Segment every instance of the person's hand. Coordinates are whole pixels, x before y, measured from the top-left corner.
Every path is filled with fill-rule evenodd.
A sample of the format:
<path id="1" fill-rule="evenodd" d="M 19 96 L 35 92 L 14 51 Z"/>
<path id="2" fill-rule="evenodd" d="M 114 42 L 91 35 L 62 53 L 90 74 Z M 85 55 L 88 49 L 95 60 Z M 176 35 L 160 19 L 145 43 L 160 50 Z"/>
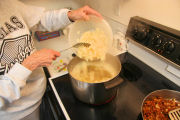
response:
<path id="1" fill-rule="evenodd" d="M 99 13 L 88 6 L 85 6 L 76 10 L 73 10 L 68 12 L 68 16 L 71 21 L 80 20 L 78 19 L 88 20 L 89 19 L 89 15 L 94 15 L 98 17 L 103 18 L 100 13 Z"/>
<path id="2" fill-rule="evenodd" d="M 22 65 L 32 71 L 36 69 L 37 67 L 41 67 L 45 66 L 46 67 L 50 65 L 51 65 L 52 61 L 56 59 L 56 58 L 60 56 L 60 53 L 56 51 L 49 49 L 43 49 L 38 51 L 37 51 L 32 54 L 25 59 L 22 64 Z"/>

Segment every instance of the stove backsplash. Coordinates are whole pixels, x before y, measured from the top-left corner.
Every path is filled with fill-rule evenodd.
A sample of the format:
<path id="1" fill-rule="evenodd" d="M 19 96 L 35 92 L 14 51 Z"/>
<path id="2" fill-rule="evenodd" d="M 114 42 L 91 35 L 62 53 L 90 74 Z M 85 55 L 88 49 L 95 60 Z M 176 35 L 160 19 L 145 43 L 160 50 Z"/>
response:
<path id="1" fill-rule="evenodd" d="M 146 64 L 159 73 L 179 86 L 180 86 L 180 67 L 174 66 L 171 62 L 167 62 L 169 61 L 163 59 L 157 55 L 153 53 L 134 42 L 130 41 L 129 41 L 124 38 L 122 39 L 125 39 L 127 43 L 127 46 L 126 51 L 130 53 L 137 58 Z M 114 36 L 114 37 L 119 35 L 118 34 L 119 32 L 125 35 L 127 30 L 128 26 L 125 25 L 111 18 L 107 17 L 105 17 L 105 18 L 111 26 L 113 30 Z M 115 38 L 114 41 L 116 41 L 117 42 Z M 119 54 L 121 54 L 120 51 Z M 121 38 L 120 36 L 119 38 Z"/>
<path id="2" fill-rule="evenodd" d="M 166 61 L 165 61 L 158 56 L 149 52 L 149 51 L 141 47 L 136 44 L 135 44 L 132 42 L 128 42 L 128 52 L 130 53 L 137 58 L 143 62 L 148 65 L 156 71 L 158 72 L 173 82 L 179 86 L 180 86 L 180 78 L 178 76 L 180 73 L 180 69 L 175 67 Z"/>
<path id="3" fill-rule="evenodd" d="M 180 86 L 180 39 L 180 31 L 175 30 L 168 27 L 140 17 L 136 16 L 137 17 L 132 17 L 128 26 L 126 37 L 129 41 L 128 44 L 127 51 L 139 59 L 143 62 L 148 65 L 167 78 L 175 83 L 179 86 Z"/>

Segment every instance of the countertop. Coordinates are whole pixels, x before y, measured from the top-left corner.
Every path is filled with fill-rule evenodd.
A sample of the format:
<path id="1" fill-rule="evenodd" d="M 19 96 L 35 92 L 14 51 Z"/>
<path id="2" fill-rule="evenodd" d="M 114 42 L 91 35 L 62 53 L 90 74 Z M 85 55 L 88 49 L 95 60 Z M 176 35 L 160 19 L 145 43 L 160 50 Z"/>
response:
<path id="1" fill-rule="evenodd" d="M 42 41 L 38 41 L 34 35 L 33 34 L 33 38 L 35 46 L 38 50 L 45 48 L 52 49 L 58 51 L 60 51 L 69 47 L 68 40 L 67 42 L 67 37 L 64 35 L 59 36 L 61 37 L 57 37 L 50 39 L 49 39 Z"/>

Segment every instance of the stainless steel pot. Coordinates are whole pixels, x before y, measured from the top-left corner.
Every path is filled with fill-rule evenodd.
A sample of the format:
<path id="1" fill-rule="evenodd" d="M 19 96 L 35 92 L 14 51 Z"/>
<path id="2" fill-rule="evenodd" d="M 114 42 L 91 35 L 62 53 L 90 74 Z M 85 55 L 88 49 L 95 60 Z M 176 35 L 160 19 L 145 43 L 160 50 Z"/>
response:
<path id="1" fill-rule="evenodd" d="M 71 77 L 71 82 L 73 90 L 73 91 L 75 95 L 80 101 L 90 104 L 103 104 L 105 103 L 116 95 L 116 86 L 118 86 L 121 82 L 122 84 L 123 79 L 119 77 L 118 76 L 121 70 L 121 65 L 120 60 L 116 57 L 109 54 L 106 55 L 106 59 L 105 61 L 112 65 L 117 72 L 117 75 L 114 76 L 114 78 L 109 80 L 105 82 L 97 83 L 89 83 L 81 81 L 76 79 L 72 76 L 71 72 L 74 66 L 80 62 L 84 61 L 83 60 L 77 57 L 73 58 L 68 65 L 68 70 L 69 74 Z"/>
<path id="2" fill-rule="evenodd" d="M 175 100 L 180 101 L 180 92 L 174 90 L 162 89 L 161 90 L 157 90 L 150 93 L 144 98 L 141 108 L 141 111 L 143 120 L 144 120 L 143 113 L 143 106 L 145 102 L 145 101 L 150 100 L 158 96 L 166 99 L 177 99 Z"/>

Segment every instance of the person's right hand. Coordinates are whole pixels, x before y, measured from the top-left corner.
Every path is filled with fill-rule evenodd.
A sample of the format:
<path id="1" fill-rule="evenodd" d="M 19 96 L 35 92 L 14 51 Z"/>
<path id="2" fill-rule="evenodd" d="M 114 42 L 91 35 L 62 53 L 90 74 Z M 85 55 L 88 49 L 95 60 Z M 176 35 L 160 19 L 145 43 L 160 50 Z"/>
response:
<path id="1" fill-rule="evenodd" d="M 51 65 L 52 61 L 56 59 L 56 58 L 60 56 L 60 53 L 56 51 L 49 49 L 44 49 L 37 51 L 32 54 L 25 59 L 22 64 L 22 65 L 32 71 L 38 67 L 43 67 L 43 66 L 47 67 L 47 66 Z"/>
<path id="2" fill-rule="evenodd" d="M 68 12 L 68 16 L 71 21 L 75 21 L 81 19 L 85 20 L 89 20 L 89 15 L 94 15 L 102 19 L 103 19 L 102 15 L 93 9 L 88 6 L 85 6 L 76 10 L 72 10 Z"/>

